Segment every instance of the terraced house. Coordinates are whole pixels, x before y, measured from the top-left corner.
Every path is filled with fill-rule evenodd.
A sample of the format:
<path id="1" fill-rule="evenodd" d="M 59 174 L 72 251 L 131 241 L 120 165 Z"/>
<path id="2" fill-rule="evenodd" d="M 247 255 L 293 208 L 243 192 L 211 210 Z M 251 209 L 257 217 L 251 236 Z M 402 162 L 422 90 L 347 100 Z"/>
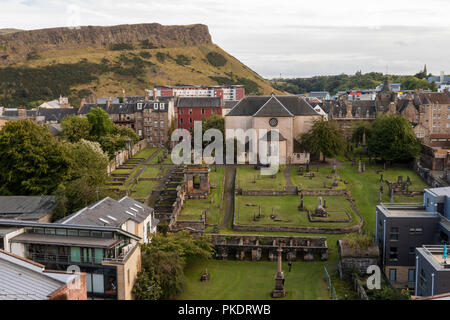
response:
<path id="1" fill-rule="evenodd" d="M 138 273 L 141 267 L 141 252 L 138 243 L 148 243 L 155 232 L 158 221 L 154 217 L 153 209 L 127 197 L 118 201 L 106 198 L 75 213 L 55 223 L 45 223 L 10 220 L 0 220 L 0 235 L 3 235 L 4 250 L 44 265 L 47 269 L 60 271 L 77 270 L 86 273 L 87 294 L 90 298 L 127 300 L 132 299 L 132 289 Z"/>

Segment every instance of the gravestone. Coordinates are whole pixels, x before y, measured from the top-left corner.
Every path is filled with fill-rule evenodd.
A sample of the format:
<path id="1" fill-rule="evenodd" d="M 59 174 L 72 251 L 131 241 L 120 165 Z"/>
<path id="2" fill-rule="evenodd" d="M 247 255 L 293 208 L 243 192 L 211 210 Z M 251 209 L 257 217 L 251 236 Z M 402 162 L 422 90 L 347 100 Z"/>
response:
<path id="1" fill-rule="evenodd" d="M 323 201 L 322 197 L 319 197 L 318 200 L 318 204 L 314 212 L 313 216 L 318 217 L 328 217 L 328 213 L 327 212 L 323 206 Z"/>
<path id="2" fill-rule="evenodd" d="M 332 185 L 333 187 L 337 187 L 338 185 L 338 181 L 337 176 L 335 176 L 334 181 Z"/>
<path id="3" fill-rule="evenodd" d="M 308 161 L 306 168 L 306 172 L 309 173 L 310 171 L 310 165 Z"/>
<path id="4" fill-rule="evenodd" d="M 332 172 L 332 174 L 336 174 L 337 173 L 337 169 L 336 165 L 333 165 Z"/>
<path id="5" fill-rule="evenodd" d="M 300 168 L 299 166 L 298 175 L 303 176 L 303 169 L 305 169 L 301 166 Z"/>
<path id="6" fill-rule="evenodd" d="M 358 173 L 362 173 L 362 164 L 360 160 L 358 163 Z"/>

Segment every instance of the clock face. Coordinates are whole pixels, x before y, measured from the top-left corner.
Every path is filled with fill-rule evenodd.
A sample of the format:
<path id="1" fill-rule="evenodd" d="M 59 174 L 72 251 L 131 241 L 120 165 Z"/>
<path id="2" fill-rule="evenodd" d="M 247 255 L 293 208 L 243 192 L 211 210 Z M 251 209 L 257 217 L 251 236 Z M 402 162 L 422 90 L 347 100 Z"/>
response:
<path id="1" fill-rule="evenodd" d="M 278 120 L 275 118 L 271 118 L 273 119 L 270 119 L 269 123 L 271 127 L 276 127 L 278 124 Z"/>

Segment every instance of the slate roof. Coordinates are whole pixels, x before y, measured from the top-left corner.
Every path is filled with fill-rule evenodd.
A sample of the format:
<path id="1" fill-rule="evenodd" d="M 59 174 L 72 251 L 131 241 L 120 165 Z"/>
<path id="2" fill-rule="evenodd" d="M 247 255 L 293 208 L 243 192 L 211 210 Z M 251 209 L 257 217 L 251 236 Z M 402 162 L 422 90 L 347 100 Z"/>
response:
<path id="1" fill-rule="evenodd" d="M 75 246 L 95 248 L 111 248 L 120 243 L 121 240 L 106 238 L 81 237 L 77 236 L 67 236 L 49 235 L 33 233 L 23 233 L 12 238 L 11 238 L 10 242 L 21 243 L 41 244 L 52 245 Z"/>
<path id="2" fill-rule="evenodd" d="M 105 110 L 110 114 L 131 114 L 135 112 L 135 104 L 133 103 L 122 103 L 120 104 L 111 104 L 108 110 Z"/>
<path id="3" fill-rule="evenodd" d="M 33 262 L 29 260 L 18 257 L 0 250 L 0 300 L 48 300 L 50 295 L 68 283 L 72 282 L 79 275 L 61 273 L 46 271 L 44 266 Z"/>
<path id="4" fill-rule="evenodd" d="M 126 197 L 118 201 L 108 197 L 79 211 L 72 214 L 57 222 L 62 224 L 71 225 L 75 224 L 88 226 L 92 225 L 97 226 L 121 227 L 127 220 L 132 220 L 138 223 L 142 222 L 151 214 L 155 211 L 151 208 L 139 202 L 127 197 Z"/>
<path id="5" fill-rule="evenodd" d="M 419 96 L 419 101 L 423 104 L 450 104 L 450 97 L 447 93 L 443 93 L 433 92 L 431 93 L 420 93 Z"/>
<path id="6" fill-rule="evenodd" d="M 79 109 L 78 114 L 82 114 L 83 115 L 88 113 L 94 108 L 98 108 L 98 107 L 104 110 L 104 111 L 108 111 L 107 110 L 106 104 L 100 104 L 90 103 L 86 103 L 80 108 Z"/>
<path id="7" fill-rule="evenodd" d="M 294 115 L 274 96 L 273 96 L 252 116 L 257 117 L 291 117 Z"/>
<path id="8" fill-rule="evenodd" d="M 230 109 L 234 108 L 239 101 L 240 100 L 225 100 L 224 103 L 224 107 L 222 108 L 226 109 Z"/>
<path id="9" fill-rule="evenodd" d="M 0 196 L 0 219 L 34 220 L 38 220 L 43 217 L 51 213 L 56 205 L 56 198 L 53 196 Z"/>
<path id="10" fill-rule="evenodd" d="M 41 116 L 45 117 L 45 121 L 55 121 L 59 123 L 61 122 L 63 118 L 68 116 L 77 115 L 79 109 L 77 108 L 61 108 L 57 109 L 39 108 L 37 112 L 37 116 Z"/>
<path id="11" fill-rule="evenodd" d="M 237 103 L 235 107 L 231 110 L 227 116 L 254 116 L 273 96 L 248 96 Z M 309 115 L 313 116 L 318 114 L 313 108 L 303 97 L 295 96 L 276 96 L 275 98 L 292 114 L 295 116 L 305 116 Z"/>
<path id="12" fill-rule="evenodd" d="M 177 107 L 215 107 L 219 108 L 222 107 L 222 101 L 220 97 L 181 97 L 177 99 Z"/>

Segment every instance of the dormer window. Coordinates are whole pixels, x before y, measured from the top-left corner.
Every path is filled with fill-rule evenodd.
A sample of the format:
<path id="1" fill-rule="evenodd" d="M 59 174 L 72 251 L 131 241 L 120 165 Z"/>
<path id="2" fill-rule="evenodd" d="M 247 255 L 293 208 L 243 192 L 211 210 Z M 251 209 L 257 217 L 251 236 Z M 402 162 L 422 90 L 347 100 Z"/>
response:
<path id="1" fill-rule="evenodd" d="M 154 103 L 154 109 L 157 110 L 158 110 L 158 103 Z"/>
<path id="2" fill-rule="evenodd" d="M 138 110 L 142 110 L 142 108 L 143 104 L 141 103 L 137 103 L 137 108 Z"/>
<path id="3" fill-rule="evenodd" d="M 165 103 L 160 103 L 160 110 L 164 110 L 165 108 Z"/>

